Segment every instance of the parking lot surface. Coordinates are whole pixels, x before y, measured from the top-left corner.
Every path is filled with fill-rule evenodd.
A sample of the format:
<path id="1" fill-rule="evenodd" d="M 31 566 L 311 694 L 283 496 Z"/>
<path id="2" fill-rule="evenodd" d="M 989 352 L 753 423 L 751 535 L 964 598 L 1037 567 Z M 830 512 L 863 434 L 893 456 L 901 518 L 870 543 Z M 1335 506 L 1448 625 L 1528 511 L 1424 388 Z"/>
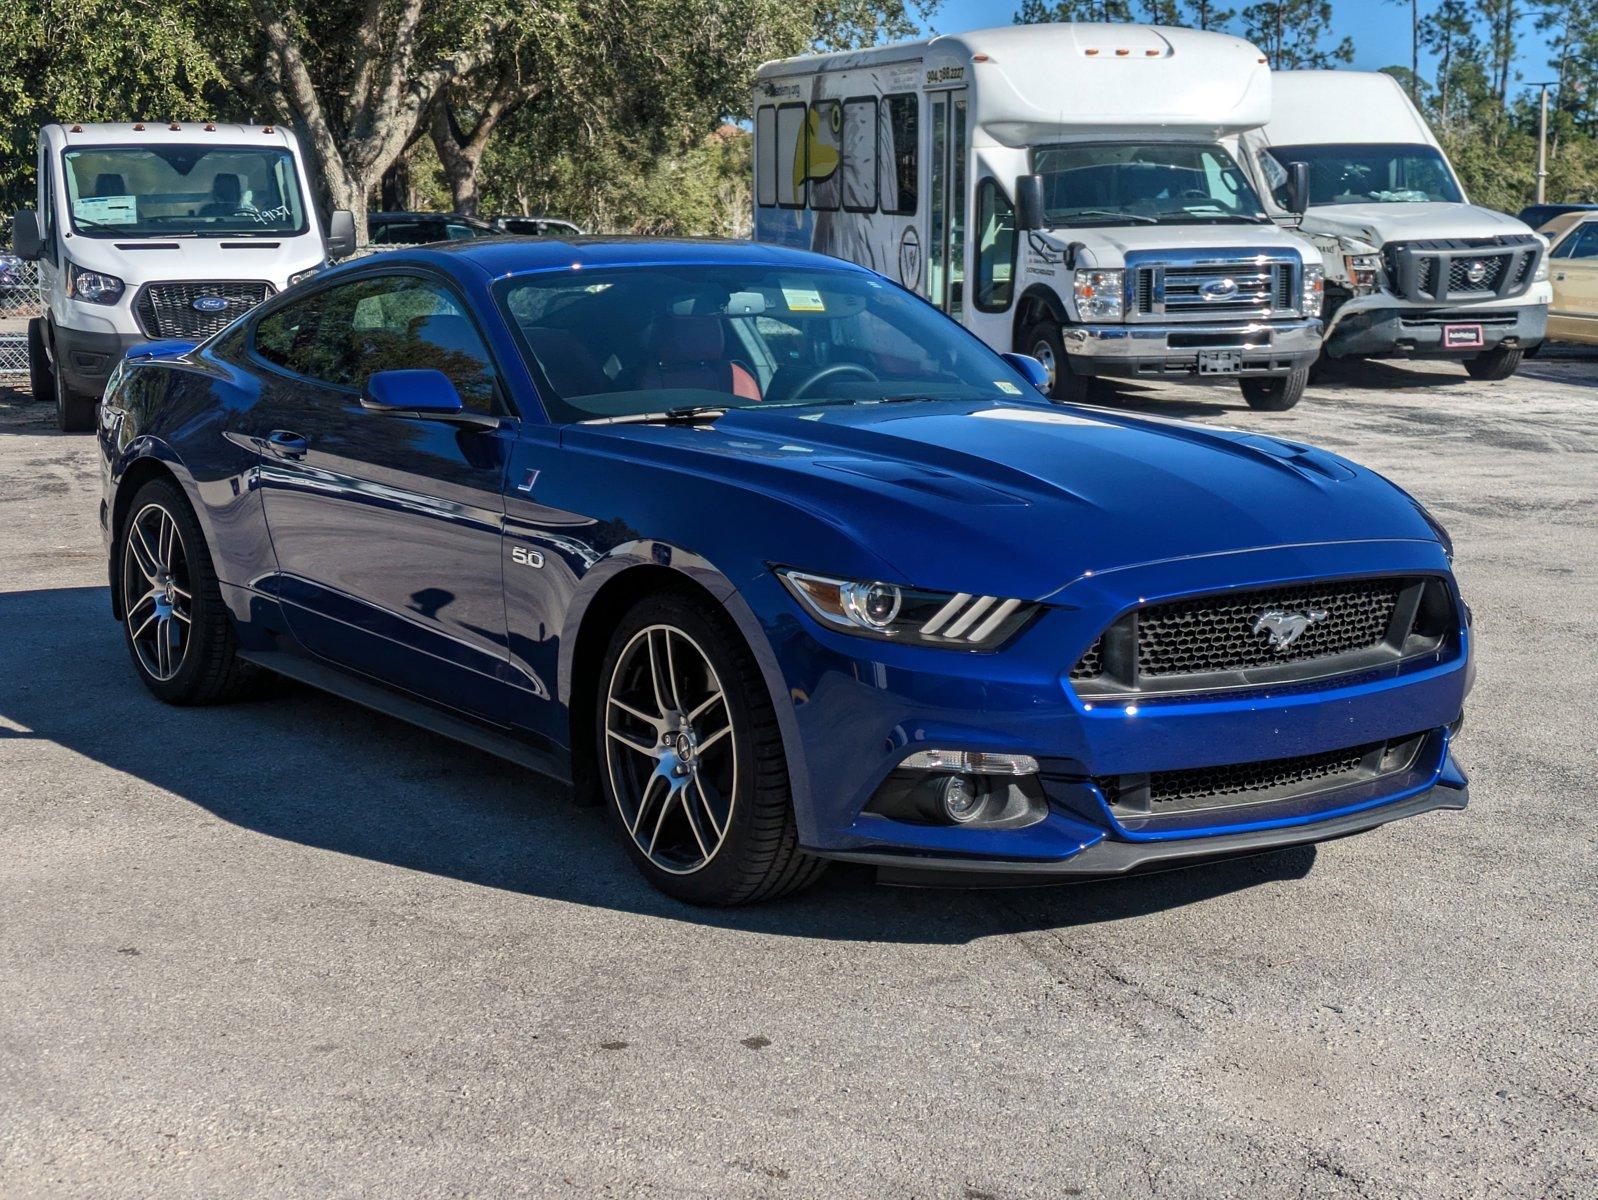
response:
<path id="1" fill-rule="evenodd" d="M 1133 881 L 1014 893 L 881 889 L 861 870 L 836 869 L 804 896 L 747 911 L 698 911 L 661 898 L 635 874 L 603 818 L 514 766 L 303 689 L 228 708 L 169 710 L 140 688 L 108 611 L 92 439 L 56 435 L 48 408 L 0 391 L 0 1196 L 70 1197 L 570 1195 L 1004 1198 L 1039 1196 L 1598 1196 L 1598 977 L 1594 849 L 1598 832 L 1598 358 L 1550 352 L 1505 384 L 1475 383 L 1451 364 L 1339 367 L 1290 414 L 1251 414 L 1233 387 L 1120 389 L 1118 405 L 1313 441 L 1387 472 L 1451 528 L 1478 636 L 1479 680 L 1460 745 L 1473 802 L 1329 845 Z"/>

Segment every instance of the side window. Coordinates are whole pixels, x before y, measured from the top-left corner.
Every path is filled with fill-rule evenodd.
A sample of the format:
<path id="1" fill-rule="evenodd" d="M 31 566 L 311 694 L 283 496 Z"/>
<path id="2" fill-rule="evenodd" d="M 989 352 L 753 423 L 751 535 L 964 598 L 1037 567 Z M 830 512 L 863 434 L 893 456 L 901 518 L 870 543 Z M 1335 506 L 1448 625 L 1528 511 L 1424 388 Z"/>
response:
<path id="1" fill-rule="evenodd" d="M 817 210 L 834 211 L 839 207 L 841 174 L 842 124 L 842 106 L 837 100 L 817 101 L 811 108 L 808 123 L 807 152 L 807 176 L 811 181 L 811 207 Z"/>
<path id="2" fill-rule="evenodd" d="M 918 166 L 918 96 L 912 93 L 891 95 L 884 98 L 881 110 L 879 157 L 885 168 L 881 182 L 881 211 L 896 215 L 913 215 L 917 208 Z"/>
<path id="3" fill-rule="evenodd" d="M 877 102 L 874 96 L 845 100 L 843 111 L 842 148 L 842 206 L 850 212 L 874 212 L 877 204 Z"/>
<path id="4" fill-rule="evenodd" d="M 803 208 L 805 203 L 806 150 L 804 132 L 806 124 L 806 106 L 801 103 L 781 105 L 777 111 L 776 164 L 777 204 L 785 208 Z"/>
<path id="5" fill-rule="evenodd" d="M 977 197 L 976 307 L 983 312 L 1002 312 L 1010 307 L 1013 295 L 1016 242 L 1015 214 L 1013 206 L 994 178 L 988 176 L 979 186 Z"/>
<path id="6" fill-rule="evenodd" d="M 257 322 L 254 329 L 254 347 L 256 354 L 271 363 L 298 374 L 311 375 L 313 344 L 320 316 L 323 293 L 317 293 L 303 300 L 278 309 Z"/>
<path id="7" fill-rule="evenodd" d="M 1589 221 L 1580 225 L 1557 247 L 1552 256 L 1563 259 L 1598 259 L 1598 221 Z"/>
<path id="8" fill-rule="evenodd" d="M 756 203 L 763 207 L 772 207 L 777 203 L 777 145 L 776 134 L 777 124 L 775 107 L 766 104 L 757 110 L 755 128 L 756 156 Z"/>

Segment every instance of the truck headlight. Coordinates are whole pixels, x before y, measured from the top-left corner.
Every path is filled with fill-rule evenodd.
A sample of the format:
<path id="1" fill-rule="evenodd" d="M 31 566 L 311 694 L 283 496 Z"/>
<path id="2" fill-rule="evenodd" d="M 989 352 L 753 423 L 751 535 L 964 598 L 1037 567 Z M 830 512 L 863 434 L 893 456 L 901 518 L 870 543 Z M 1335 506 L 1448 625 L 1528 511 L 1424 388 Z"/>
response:
<path id="1" fill-rule="evenodd" d="M 69 262 L 67 266 L 67 294 L 78 301 L 97 304 L 113 304 L 122 296 L 125 286 L 121 279 L 111 275 L 82 268 Z"/>
<path id="2" fill-rule="evenodd" d="M 1125 273 L 1123 269 L 1078 269 L 1074 275 L 1074 291 L 1079 317 L 1084 320 L 1121 320 L 1123 315 L 1123 298 Z"/>
<path id="3" fill-rule="evenodd" d="M 1533 283 L 1549 281 L 1549 264 L 1547 255 L 1543 254 L 1540 260 L 1533 277 Z"/>
<path id="4" fill-rule="evenodd" d="M 974 594 L 926 591 L 883 582 L 857 582 L 808 574 L 785 568 L 776 572 L 789 591 L 822 622 L 841 631 L 914 644 L 982 650 L 996 648 L 1016 633 L 1037 611 L 1036 603 Z"/>
<path id="5" fill-rule="evenodd" d="M 1379 254 L 1344 254 L 1344 262 L 1350 289 L 1355 296 L 1363 296 L 1373 294 L 1379 289 L 1381 261 Z"/>
<path id="6" fill-rule="evenodd" d="M 1320 265 L 1305 265 L 1303 269 L 1302 286 L 1302 312 L 1307 316 L 1319 316 L 1322 311 L 1324 292 L 1324 268 Z"/>

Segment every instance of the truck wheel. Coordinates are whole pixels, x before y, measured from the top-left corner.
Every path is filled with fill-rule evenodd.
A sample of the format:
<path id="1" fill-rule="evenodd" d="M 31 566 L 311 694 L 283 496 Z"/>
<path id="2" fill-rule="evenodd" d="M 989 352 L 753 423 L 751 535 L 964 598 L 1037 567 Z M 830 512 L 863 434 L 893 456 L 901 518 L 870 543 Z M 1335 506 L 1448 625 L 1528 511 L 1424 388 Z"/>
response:
<path id="1" fill-rule="evenodd" d="M 1239 386 L 1249 407 L 1257 411 L 1279 412 L 1288 410 L 1299 402 L 1307 385 L 1310 369 L 1308 365 L 1295 368 L 1286 376 L 1262 378 L 1244 378 L 1239 380 Z"/>
<path id="2" fill-rule="evenodd" d="M 87 432 L 94 429 L 96 422 L 97 399 L 90 397 L 84 397 L 72 391 L 67 385 L 62 372 L 57 370 L 52 372 L 57 413 L 58 428 L 64 432 Z"/>
<path id="3" fill-rule="evenodd" d="M 1465 360 L 1464 365 L 1469 375 L 1474 379 L 1486 381 L 1498 381 L 1510 378 L 1518 368 L 1524 354 L 1524 349 L 1499 347 Z"/>
<path id="4" fill-rule="evenodd" d="M 30 385 L 33 401 L 42 403 L 54 398 L 54 372 L 50 363 L 45 338 L 45 319 L 36 317 L 29 320 L 27 330 L 27 343 L 29 362 Z"/>
<path id="5" fill-rule="evenodd" d="M 1046 318 L 1030 327 L 1023 338 L 1024 352 L 1042 363 L 1050 375 L 1046 391 L 1050 398 L 1058 402 L 1087 403 L 1097 391 L 1095 378 L 1075 373 L 1071 370 L 1059 326 Z"/>

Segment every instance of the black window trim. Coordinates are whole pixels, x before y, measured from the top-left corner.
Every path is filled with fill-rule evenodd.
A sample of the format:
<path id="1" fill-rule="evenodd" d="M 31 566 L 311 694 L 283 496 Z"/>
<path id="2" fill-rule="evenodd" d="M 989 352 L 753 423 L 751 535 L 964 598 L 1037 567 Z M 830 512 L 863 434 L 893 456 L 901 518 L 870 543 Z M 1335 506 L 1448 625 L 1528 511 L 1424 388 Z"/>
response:
<path id="1" fill-rule="evenodd" d="M 908 97 L 913 104 L 916 118 L 914 144 L 916 184 L 915 202 L 912 207 L 891 209 L 881 206 L 880 185 L 878 199 L 880 211 L 885 215 L 914 217 L 918 215 L 922 189 L 920 185 L 922 138 L 921 116 L 920 105 L 921 93 L 914 91 L 884 93 L 881 100 L 886 103 L 902 97 Z M 879 141 L 879 164 L 882 157 L 880 115 L 879 111 L 878 137 Z M 894 174 L 897 183 L 897 157 L 890 154 Z M 892 124 L 890 115 L 889 128 L 891 132 Z M 888 104 L 890 112 L 893 105 Z M 890 143 L 890 152 L 894 149 Z"/>
<path id="2" fill-rule="evenodd" d="M 975 205 L 977 221 L 972 224 L 975 237 L 972 241 L 975 286 L 970 290 L 974 307 L 980 312 L 992 314 L 1008 312 L 1014 306 L 1015 296 L 1016 272 L 1020 239 L 1018 230 L 1012 229 L 1012 235 L 1009 259 L 1010 263 L 1009 298 L 1003 306 L 996 306 L 982 303 L 981 239 L 983 210 L 982 199 L 984 189 L 989 187 L 1009 206 L 1013 223 L 1015 215 L 1015 206 L 1013 200 L 994 175 L 988 174 L 979 179 L 976 190 Z"/>
<path id="3" fill-rule="evenodd" d="M 806 127 L 809 106 L 804 102 L 798 101 L 776 105 L 777 120 L 774 132 L 774 138 L 777 157 L 774 162 L 777 172 L 776 184 L 777 208 L 792 211 L 803 210 L 807 207 L 809 192 L 807 185 L 808 169 L 808 131 Z M 780 168 L 782 144 L 780 138 L 782 111 L 796 108 L 801 111 L 800 134 L 801 144 L 804 148 L 804 170 L 795 184 L 795 192 L 798 198 L 796 203 L 784 203 L 781 197 L 780 178 Z"/>
<path id="4" fill-rule="evenodd" d="M 258 305 L 247 317 L 246 349 L 250 362 L 283 377 L 356 398 L 357 406 L 362 390 L 303 374 L 271 361 L 256 348 L 256 332 L 261 322 L 290 304 L 306 302 L 337 287 L 390 276 L 412 276 L 439 285 L 456 303 L 482 344 L 494 371 L 493 398 L 498 411 L 489 415 L 516 420 L 522 416 L 505 385 L 505 375 L 500 358 L 458 285 L 446 273 L 426 264 L 407 262 L 376 265 L 329 278 L 305 290 L 291 288 Z"/>
<path id="5" fill-rule="evenodd" d="M 868 206 L 850 205 L 844 201 L 844 190 L 840 183 L 840 203 L 844 212 L 862 214 L 873 214 L 877 212 L 880 201 L 881 147 L 880 110 L 879 98 L 874 95 L 858 95 L 842 99 L 845 131 L 848 124 L 848 107 L 853 104 L 870 103 L 872 113 L 870 121 L 871 135 L 874 147 L 872 185 L 872 203 Z M 840 146 L 844 164 L 847 165 L 846 144 L 840 134 Z"/>

